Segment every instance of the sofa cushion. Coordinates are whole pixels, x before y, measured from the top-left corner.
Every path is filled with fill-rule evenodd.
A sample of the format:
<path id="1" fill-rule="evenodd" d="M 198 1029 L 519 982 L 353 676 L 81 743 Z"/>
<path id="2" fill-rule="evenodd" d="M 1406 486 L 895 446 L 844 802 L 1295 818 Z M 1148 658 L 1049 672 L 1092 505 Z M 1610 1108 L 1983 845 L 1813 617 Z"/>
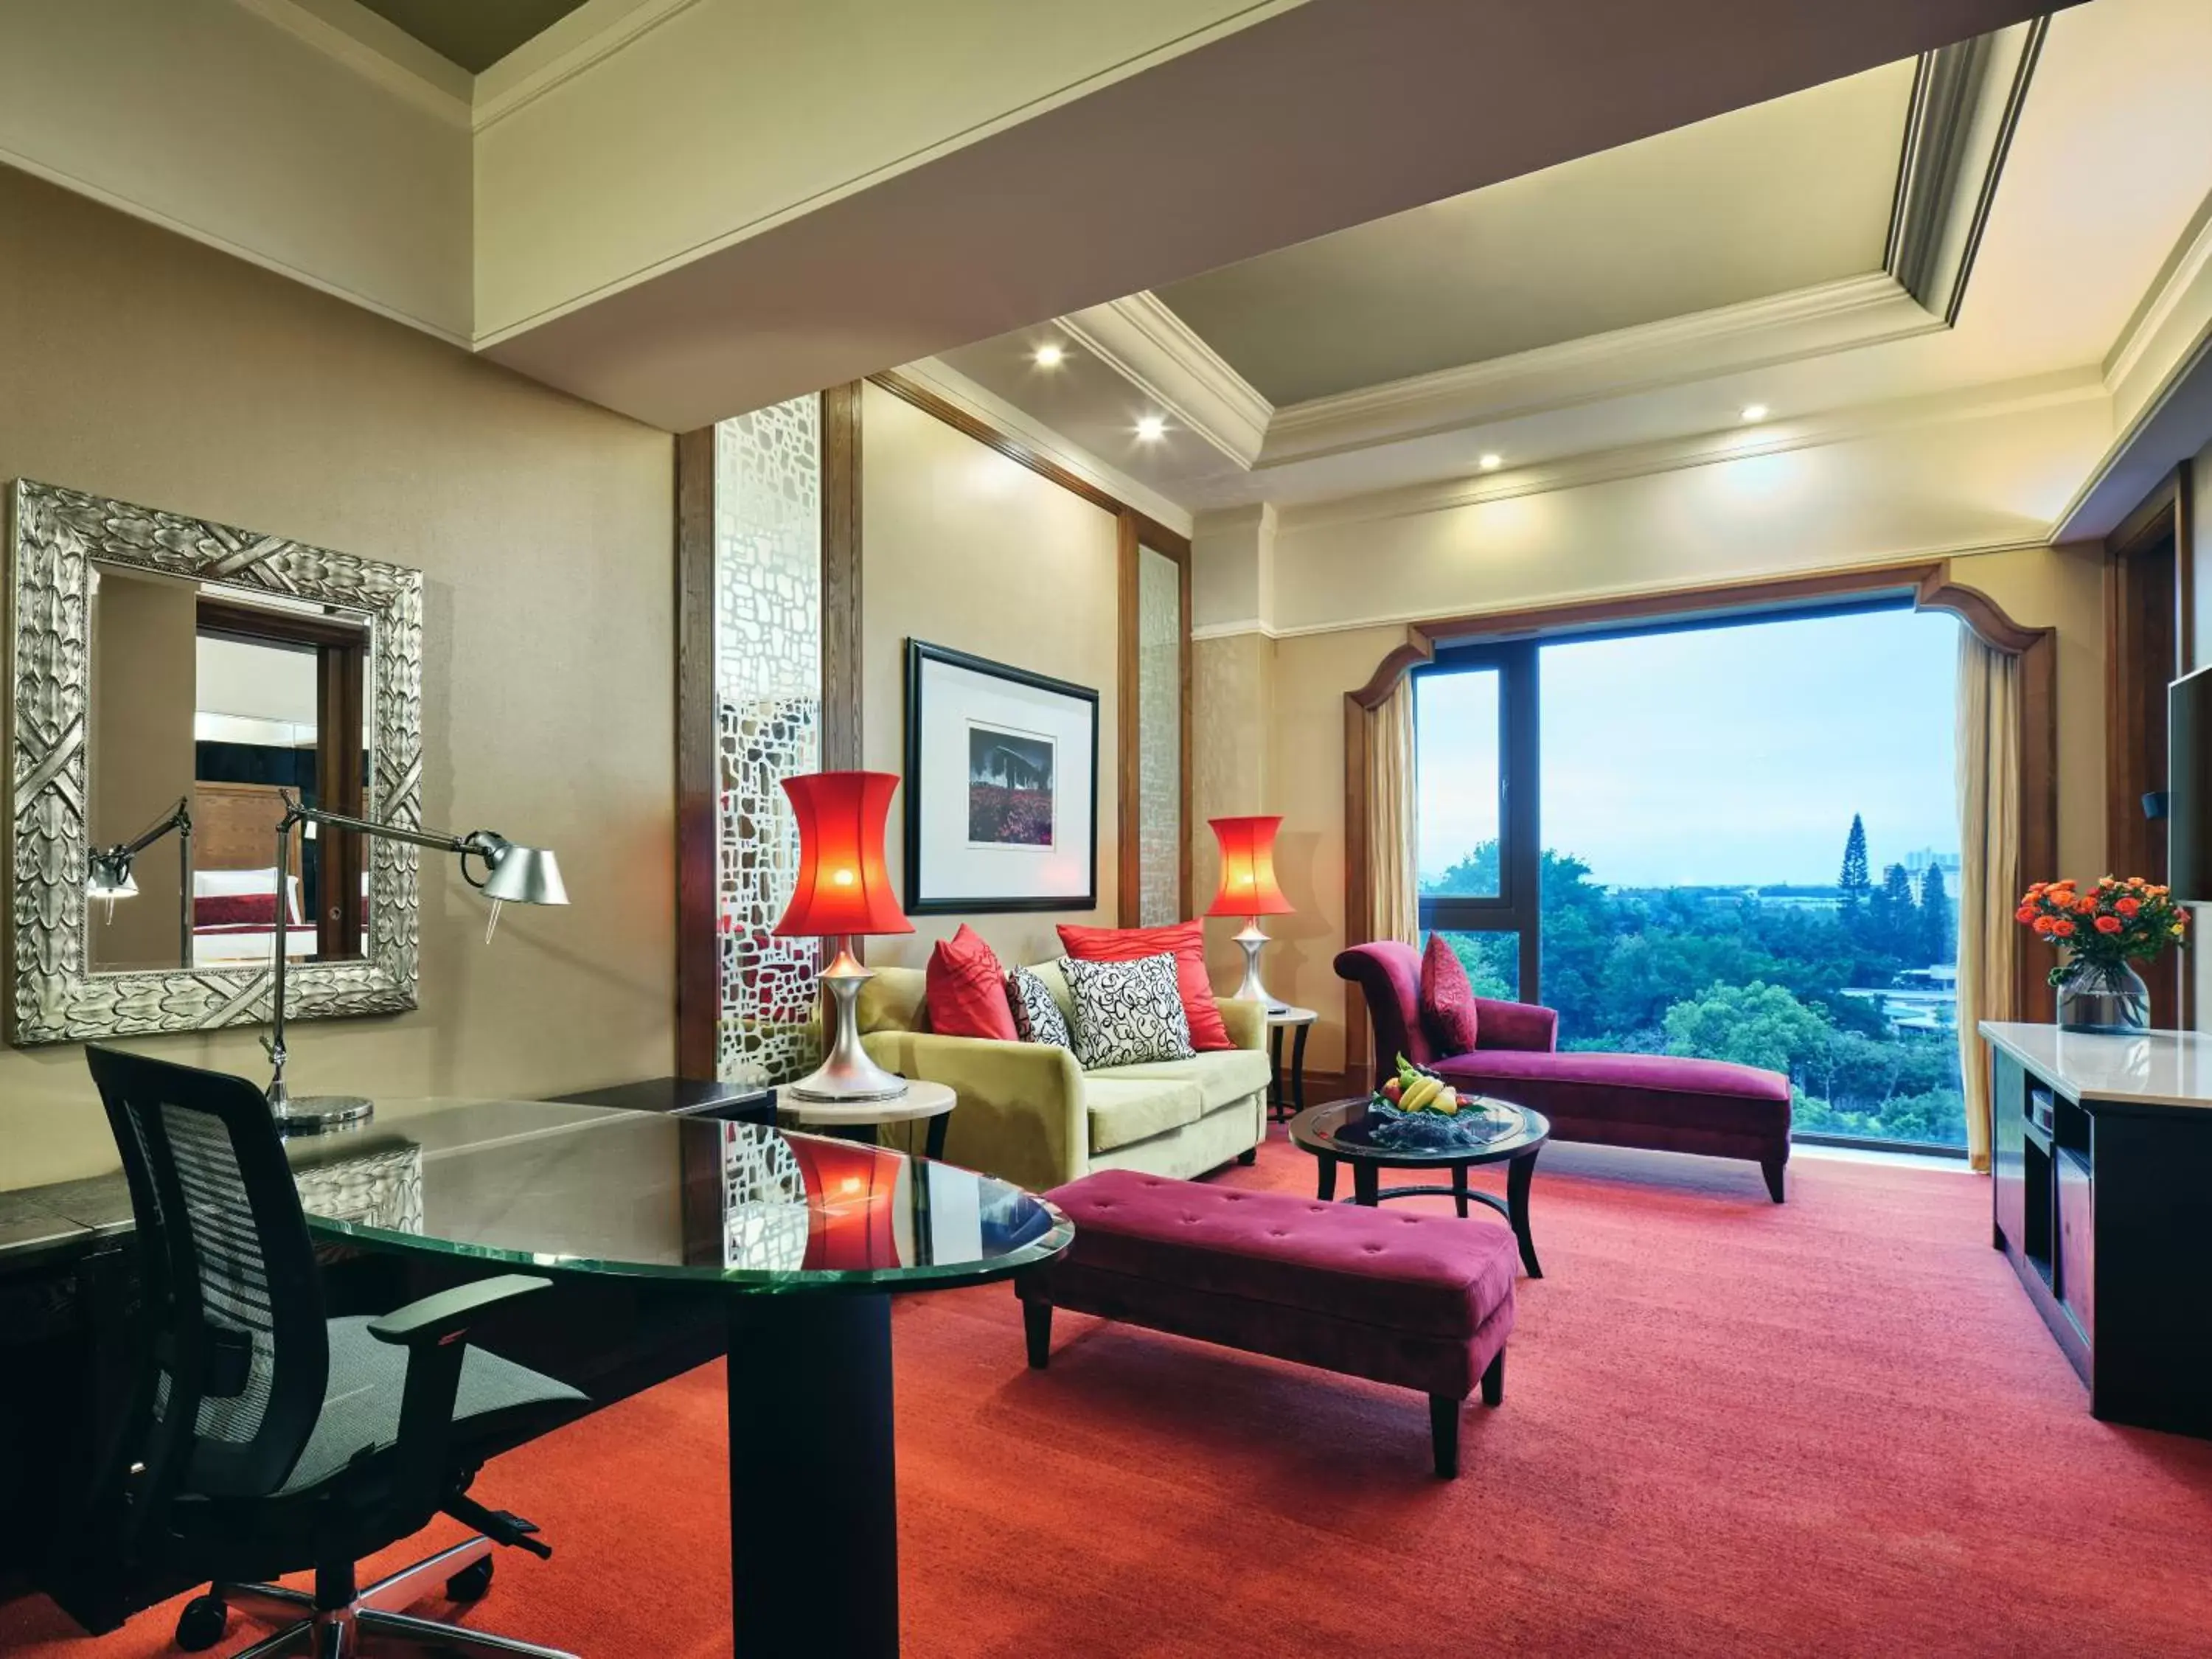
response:
<path id="1" fill-rule="evenodd" d="M 1200 1092 L 1202 1111 L 1212 1112 L 1266 1090 L 1271 1073 L 1267 1056 L 1257 1050 L 1235 1049 L 1196 1054 L 1188 1060 L 1106 1067 L 1086 1073 L 1088 1077 L 1111 1079 L 1158 1080 L 1196 1084 Z"/>
<path id="2" fill-rule="evenodd" d="M 1164 1079 L 1125 1079 L 1085 1073 L 1083 1081 L 1084 1103 L 1089 1121 L 1091 1151 L 1103 1153 L 1164 1133 L 1195 1121 L 1202 1113 L 1202 1096 L 1197 1083 Z"/>
<path id="3" fill-rule="evenodd" d="M 1698 1127 L 1787 1139 L 1791 1099 L 1787 1079 L 1777 1073 L 1727 1062 L 1678 1056 L 1603 1053 L 1479 1049 L 1474 1053 L 1436 1060 L 1432 1068 L 1458 1087 L 1491 1093 L 1560 1120 L 1650 1124 L 1666 1127 Z"/>
<path id="4" fill-rule="evenodd" d="M 1511 1306 L 1519 1266 L 1517 1248 L 1509 1230 L 1458 1219 L 1170 1180 L 1126 1170 L 1108 1170 L 1059 1188 L 1048 1194 L 1076 1225 L 1076 1243 L 1053 1266 L 1111 1273 L 1340 1319 L 1412 1336 L 1449 1339 L 1470 1338 L 1496 1310 Z"/>
<path id="5" fill-rule="evenodd" d="M 1067 1020 L 1050 989 L 1036 971 L 1026 967 L 1017 967 L 1007 975 L 1007 992 L 1019 1041 L 1073 1048 L 1073 1039 Z"/>
<path id="6" fill-rule="evenodd" d="M 926 968 L 926 1000 L 930 1030 L 939 1035 L 1012 1042 L 1018 1039 L 1002 966 L 987 943 L 963 922 L 951 940 L 939 941 L 933 948 Z"/>
<path id="7" fill-rule="evenodd" d="M 1202 1051 L 1233 1048 L 1215 1003 L 1206 959 L 1202 924 L 1195 921 L 1146 928 L 1103 928 L 1060 924 L 1057 931 L 1069 958 L 1094 961 L 1122 961 L 1167 952 L 1176 957 L 1179 988 L 1193 1047 Z"/>
<path id="8" fill-rule="evenodd" d="M 1473 1051 L 1478 1045 L 1479 1022 L 1475 995 L 1462 962 L 1443 933 L 1431 932 L 1423 955 L 1419 979 L 1419 1013 L 1429 1038 L 1441 1054 L 1454 1054 Z M 1386 1066 L 1395 1057 L 1379 1057 Z"/>
<path id="9" fill-rule="evenodd" d="M 1162 954 L 1127 961 L 1069 961 L 1066 969 L 1074 998 L 1073 1052 L 1084 1069 L 1191 1058 L 1193 1051 L 1172 955 Z"/>

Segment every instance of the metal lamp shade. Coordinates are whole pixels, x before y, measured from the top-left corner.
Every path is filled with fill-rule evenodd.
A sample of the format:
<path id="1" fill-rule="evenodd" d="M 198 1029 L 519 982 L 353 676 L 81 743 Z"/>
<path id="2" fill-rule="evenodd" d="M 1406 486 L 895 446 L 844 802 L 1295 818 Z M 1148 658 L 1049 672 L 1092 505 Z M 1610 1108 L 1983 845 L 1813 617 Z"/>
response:
<path id="1" fill-rule="evenodd" d="M 507 843 L 494 860 L 482 890 L 488 897 L 497 902 L 565 906 L 568 902 L 555 853 L 550 850 Z"/>
<path id="2" fill-rule="evenodd" d="M 96 854 L 91 856 L 86 895 L 91 898 L 108 901 L 137 896 L 138 890 L 132 871 L 132 859 L 126 854 Z"/>

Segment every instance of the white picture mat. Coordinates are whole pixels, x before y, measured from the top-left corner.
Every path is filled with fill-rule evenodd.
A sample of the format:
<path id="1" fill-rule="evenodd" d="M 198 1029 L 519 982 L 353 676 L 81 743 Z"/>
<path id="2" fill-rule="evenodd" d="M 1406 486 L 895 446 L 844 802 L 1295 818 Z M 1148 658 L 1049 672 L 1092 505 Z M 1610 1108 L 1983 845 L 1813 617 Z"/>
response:
<path id="1" fill-rule="evenodd" d="M 921 882 L 909 903 L 974 899 L 1085 898 L 1092 886 L 1094 703 L 926 657 L 920 671 L 919 842 Z M 975 845 L 969 841 L 969 728 L 975 722 L 1048 738 L 1054 744 L 1054 846 Z"/>

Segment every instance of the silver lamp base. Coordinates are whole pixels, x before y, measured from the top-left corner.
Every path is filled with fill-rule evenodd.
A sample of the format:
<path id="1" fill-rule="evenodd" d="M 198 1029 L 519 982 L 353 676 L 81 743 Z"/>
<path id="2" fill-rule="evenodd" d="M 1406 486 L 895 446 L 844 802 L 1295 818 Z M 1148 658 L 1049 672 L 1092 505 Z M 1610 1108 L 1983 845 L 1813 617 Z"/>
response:
<path id="1" fill-rule="evenodd" d="M 1260 1003 L 1272 1012 L 1284 1012 L 1289 1005 L 1272 994 L 1264 985 L 1260 964 L 1261 952 L 1270 939 L 1261 929 L 1257 917 L 1252 917 L 1233 939 L 1245 955 L 1243 981 L 1229 1000 Z"/>
<path id="2" fill-rule="evenodd" d="M 820 1103 L 851 1103 L 896 1099 L 908 1092 L 908 1080 L 878 1066 L 862 1047 L 858 1029 L 857 995 L 872 973 L 841 945 L 836 957 L 820 976 L 834 1003 L 832 1040 L 821 1066 L 805 1077 L 783 1087 L 786 1093 L 797 1098 Z"/>
<path id="3" fill-rule="evenodd" d="M 367 1097 L 340 1095 L 291 1097 L 281 1079 L 272 1084 L 264 1097 L 280 1133 L 313 1133 L 363 1121 L 373 1114 L 374 1101 Z"/>

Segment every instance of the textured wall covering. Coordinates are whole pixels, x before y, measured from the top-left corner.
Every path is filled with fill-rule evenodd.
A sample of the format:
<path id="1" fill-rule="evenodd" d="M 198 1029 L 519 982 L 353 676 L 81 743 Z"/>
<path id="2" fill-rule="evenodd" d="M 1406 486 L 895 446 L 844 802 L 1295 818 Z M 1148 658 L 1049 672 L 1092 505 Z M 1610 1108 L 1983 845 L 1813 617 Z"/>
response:
<path id="1" fill-rule="evenodd" d="M 805 1073 L 819 1059 L 814 1022 L 819 943 L 771 933 L 796 884 L 799 842 L 781 780 L 820 769 L 822 662 L 821 440 L 819 397 L 807 396 L 719 423 L 715 447 L 715 672 L 721 795 L 717 834 L 721 1013 L 717 1068 L 724 1079 L 778 1083 Z"/>
<path id="2" fill-rule="evenodd" d="M 26 477 L 422 571 L 422 819 L 441 828 L 488 827 L 557 851 L 571 901 L 567 908 L 512 907 L 488 945 L 483 903 L 447 860 L 422 864 L 418 1008 L 388 1017 L 303 1023 L 294 1034 L 292 1080 L 302 1092 L 360 1091 L 391 1107 L 424 1096 L 541 1097 L 668 1073 L 674 1058 L 673 440 L 557 393 L 404 327 L 13 171 L 0 167 L 0 482 Z M 60 1044 L 0 1051 L 0 1188 L 67 1178 L 115 1167 L 114 1146 L 81 1053 Z M 143 1053 L 266 1079 L 257 1029 L 133 1039 Z"/>
<path id="3" fill-rule="evenodd" d="M 1139 554 L 1138 612 L 1140 925 L 1162 925 L 1183 919 L 1180 876 L 1182 839 L 1182 600 L 1180 565 L 1167 556 L 1140 547 Z"/>

